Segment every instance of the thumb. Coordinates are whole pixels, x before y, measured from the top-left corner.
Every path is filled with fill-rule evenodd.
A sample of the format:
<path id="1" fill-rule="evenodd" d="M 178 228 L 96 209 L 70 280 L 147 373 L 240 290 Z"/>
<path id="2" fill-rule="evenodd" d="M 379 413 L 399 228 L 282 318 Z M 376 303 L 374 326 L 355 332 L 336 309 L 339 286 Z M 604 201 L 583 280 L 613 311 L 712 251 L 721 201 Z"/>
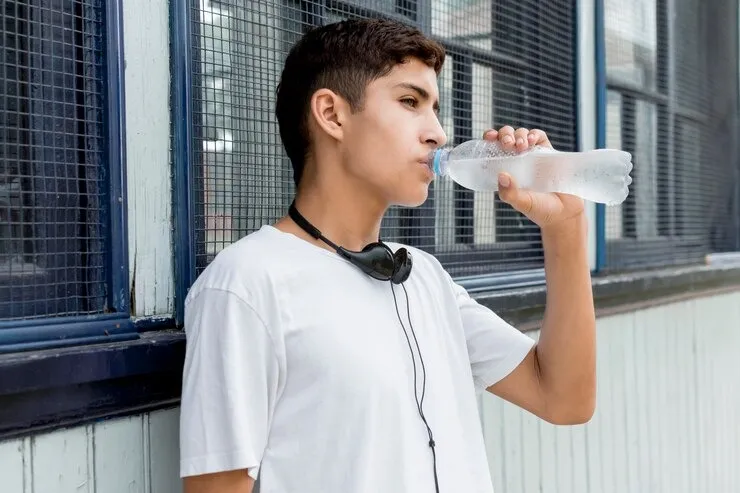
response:
<path id="1" fill-rule="evenodd" d="M 526 190 L 519 189 L 517 184 L 513 177 L 507 173 L 501 173 L 498 178 L 499 186 L 499 197 L 505 202 L 521 213 L 527 214 L 532 210 L 533 202 L 533 198 L 530 192 Z"/>

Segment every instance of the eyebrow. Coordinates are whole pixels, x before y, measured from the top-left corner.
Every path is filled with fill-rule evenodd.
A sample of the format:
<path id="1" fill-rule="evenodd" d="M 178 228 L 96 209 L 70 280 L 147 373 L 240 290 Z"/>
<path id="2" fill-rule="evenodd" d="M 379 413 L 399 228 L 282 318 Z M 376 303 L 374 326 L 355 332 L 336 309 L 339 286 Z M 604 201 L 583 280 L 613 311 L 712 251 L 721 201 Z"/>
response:
<path id="1" fill-rule="evenodd" d="M 403 82 L 396 85 L 395 87 L 400 87 L 408 89 L 413 91 L 417 93 L 421 98 L 425 100 L 429 100 L 430 96 L 429 92 L 425 89 L 415 84 L 406 82 Z M 440 109 L 439 102 L 438 100 L 433 103 L 433 109 L 438 113 Z"/>

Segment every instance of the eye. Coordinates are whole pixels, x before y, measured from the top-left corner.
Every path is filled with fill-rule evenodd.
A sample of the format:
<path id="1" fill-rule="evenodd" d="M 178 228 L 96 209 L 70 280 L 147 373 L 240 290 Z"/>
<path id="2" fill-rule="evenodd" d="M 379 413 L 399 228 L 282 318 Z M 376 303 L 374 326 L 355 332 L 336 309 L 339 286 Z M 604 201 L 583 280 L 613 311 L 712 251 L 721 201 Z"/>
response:
<path id="1" fill-rule="evenodd" d="M 416 99 L 409 97 L 400 100 L 401 103 L 409 106 L 413 108 L 415 108 L 418 104 Z"/>

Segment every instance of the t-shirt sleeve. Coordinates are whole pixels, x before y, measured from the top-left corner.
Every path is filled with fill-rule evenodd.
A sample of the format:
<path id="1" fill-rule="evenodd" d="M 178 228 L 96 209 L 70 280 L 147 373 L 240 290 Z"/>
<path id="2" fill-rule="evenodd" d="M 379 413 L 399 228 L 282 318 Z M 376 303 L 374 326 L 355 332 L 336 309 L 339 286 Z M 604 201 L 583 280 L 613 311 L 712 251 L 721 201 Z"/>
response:
<path id="1" fill-rule="evenodd" d="M 505 321 L 490 309 L 482 305 L 469 295 L 467 291 L 457 283 L 451 281 L 453 286 L 465 335 L 472 372 L 476 389 L 482 391 L 505 377 L 515 369 L 523 360 L 535 344 L 534 340 Z"/>
<path id="2" fill-rule="evenodd" d="M 269 427 L 280 388 L 281 368 L 270 332 L 260 316 L 245 300 L 228 291 L 216 289 L 205 289 L 189 300 L 185 310 L 186 353 L 184 365 L 180 417 L 180 477 L 246 468 L 251 476 L 256 478 L 267 441 Z"/>

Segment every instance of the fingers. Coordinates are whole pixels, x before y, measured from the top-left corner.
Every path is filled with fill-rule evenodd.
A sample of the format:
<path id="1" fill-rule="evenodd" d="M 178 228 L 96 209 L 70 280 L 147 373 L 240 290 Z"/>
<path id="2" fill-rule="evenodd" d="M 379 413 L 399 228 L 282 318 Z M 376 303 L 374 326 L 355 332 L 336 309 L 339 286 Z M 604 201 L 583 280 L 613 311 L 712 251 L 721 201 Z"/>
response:
<path id="1" fill-rule="evenodd" d="M 551 144 L 547 135 L 544 131 L 538 129 L 534 129 L 529 132 L 528 137 L 530 145 L 551 146 Z"/>
<path id="2" fill-rule="evenodd" d="M 528 149 L 530 144 L 528 138 L 529 130 L 525 128 L 518 128 L 514 133 L 515 138 L 516 142 L 516 149 L 520 152 Z"/>
<path id="3" fill-rule="evenodd" d="M 499 184 L 499 197 L 508 204 L 518 211 L 526 215 L 532 211 L 534 204 L 534 197 L 530 191 L 519 189 L 517 184 L 513 177 L 507 173 L 501 173 L 498 178 Z"/>
<path id="4" fill-rule="evenodd" d="M 525 151 L 528 147 L 527 136 L 528 130 L 525 128 L 520 128 L 516 130 L 512 127 L 507 125 L 501 128 L 498 133 L 500 142 L 505 150 L 512 151 Z"/>
<path id="5" fill-rule="evenodd" d="M 522 152 L 535 145 L 551 147 L 551 144 L 545 132 L 539 129 L 529 129 L 522 127 L 515 130 L 512 126 L 507 125 L 502 127 L 498 130 L 490 129 L 484 132 L 484 139 L 489 140 L 498 140 L 505 150 Z"/>
<path id="6" fill-rule="evenodd" d="M 493 129 L 489 129 L 484 132 L 483 138 L 487 140 L 497 140 L 499 136 L 498 134 L 499 134 L 497 130 Z"/>
<path id="7" fill-rule="evenodd" d="M 507 125 L 501 128 L 498 132 L 498 137 L 499 141 L 504 149 L 509 150 L 513 150 L 515 147 L 515 132 L 513 127 Z"/>

